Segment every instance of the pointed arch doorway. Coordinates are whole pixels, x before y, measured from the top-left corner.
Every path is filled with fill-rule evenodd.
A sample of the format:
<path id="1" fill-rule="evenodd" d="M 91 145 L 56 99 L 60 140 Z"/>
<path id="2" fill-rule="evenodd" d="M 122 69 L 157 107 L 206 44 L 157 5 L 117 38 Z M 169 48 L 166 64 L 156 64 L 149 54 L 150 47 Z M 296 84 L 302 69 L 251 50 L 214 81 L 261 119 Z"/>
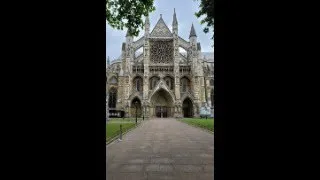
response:
<path id="1" fill-rule="evenodd" d="M 193 117 L 193 104 L 190 98 L 186 98 L 183 102 L 183 116 L 186 117 Z"/>
<path id="2" fill-rule="evenodd" d="M 166 90 L 162 89 L 160 89 L 152 95 L 151 100 L 152 108 L 150 109 L 151 111 L 151 116 L 156 117 L 163 118 L 172 117 L 174 112 L 173 105 L 173 99 L 170 94 Z"/>

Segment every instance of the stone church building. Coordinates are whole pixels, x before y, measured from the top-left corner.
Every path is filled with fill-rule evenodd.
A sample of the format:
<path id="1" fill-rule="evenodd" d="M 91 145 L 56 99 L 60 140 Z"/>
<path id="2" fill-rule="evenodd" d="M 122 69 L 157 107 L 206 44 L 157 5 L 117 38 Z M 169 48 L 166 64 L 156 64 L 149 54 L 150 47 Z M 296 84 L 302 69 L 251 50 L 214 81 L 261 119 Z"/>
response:
<path id="1" fill-rule="evenodd" d="M 121 56 L 117 59 L 110 62 L 108 57 L 106 74 L 107 78 L 107 107 L 109 113 L 122 111 L 126 117 L 135 117 L 136 115 L 140 117 L 199 117 L 200 108 L 205 106 L 209 107 L 213 111 L 213 105 L 214 63 L 213 52 L 201 52 L 201 42 L 198 42 L 196 32 L 192 24 L 190 28 L 190 33 L 188 41 L 179 36 L 179 30 L 178 21 L 174 10 L 172 26 L 172 30 L 168 28 L 161 15 L 154 28 L 151 31 L 149 19 L 147 16 L 145 22 L 144 36 L 134 42 L 132 35 L 126 35 L 126 42 L 122 42 Z"/>

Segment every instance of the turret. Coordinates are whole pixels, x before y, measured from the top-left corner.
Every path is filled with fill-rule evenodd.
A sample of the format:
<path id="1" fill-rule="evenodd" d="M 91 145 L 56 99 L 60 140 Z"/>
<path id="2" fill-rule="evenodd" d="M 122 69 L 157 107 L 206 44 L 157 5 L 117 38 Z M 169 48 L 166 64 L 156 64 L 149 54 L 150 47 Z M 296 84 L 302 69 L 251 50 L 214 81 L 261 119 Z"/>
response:
<path id="1" fill-rule="evenodd" d="M 149 16 L 146 16 L 145 23 L 145 36 L 149 36 L 150 29 L 150 25 Z"/>
<path id="2" fill-rule="evenodd" d="M 132 65 L 134 53 L 133 48 L 133 38 L 130 34 L 129 36 L 129 32 L 127 30 L 126 38 L 125 49 L 126 47 L 125 54 L 125 69 L 124 67 L 125 72 L 132 73 Z"/>
<path id="3" fill-rule="evenodd" d="M 190 59 L 189 59 L 192 63 L 192 70 L 195 75 L 197 75 L 199 73 L 198 70 L 199 66 L 198 59 L 198 48 L 201 48 L 199 47 L 198 46 L 197 41 L 197 37 L 193 24 L 192 24 L 190 32 L 189 39 L 190 46 L 189 53 L 191 53 L 190 55 Z"/>
<path id="4" fill-rule="evenodd" d="M 133 56 L 133 48 L 132 50 L 133 46 L 132 48 L 133 42 L 133 38 L 130 34 L 129 36 L 129 31 L 127 31 L 126 38 L 126 57 L 128 58 L 132 58 Z"/>
<path id="5" fill-rule="evenodd" d="M 193 55 L 193 57 L 196 57 L 198 53 L 197 41 L 197 37 L 193 24 L 192 24 L 189 37 L 190 49 L 190 50 Z"/>
<path id="6" fill-rule="evenodd" d="M 193 24 L 192 24 L 190 32 L 189 39 L 190 43 L 195 44 L 196 44 L 197 40 L 197 37 Z"/>

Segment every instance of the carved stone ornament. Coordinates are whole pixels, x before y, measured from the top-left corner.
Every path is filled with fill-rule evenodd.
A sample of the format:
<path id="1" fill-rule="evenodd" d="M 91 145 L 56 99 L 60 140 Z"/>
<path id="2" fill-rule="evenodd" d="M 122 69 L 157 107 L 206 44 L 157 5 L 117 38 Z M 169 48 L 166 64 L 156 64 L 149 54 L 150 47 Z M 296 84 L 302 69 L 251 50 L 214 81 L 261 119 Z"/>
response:
<path id="1" fill-rule="evenodd" d="M 172 63 L 173 61 L 173 45 L 172 41 L 153 41 L 151 45 L 151 50 L 150 48 L 151 57 L 150 55 L 151 62 L 156 64 L 159 63 Z"/>

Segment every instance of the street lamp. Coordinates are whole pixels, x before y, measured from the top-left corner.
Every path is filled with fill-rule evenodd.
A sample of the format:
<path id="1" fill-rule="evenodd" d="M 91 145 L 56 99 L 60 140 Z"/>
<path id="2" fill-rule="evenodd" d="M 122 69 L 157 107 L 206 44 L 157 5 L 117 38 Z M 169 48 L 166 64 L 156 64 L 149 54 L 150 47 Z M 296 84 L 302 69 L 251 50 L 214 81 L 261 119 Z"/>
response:
<path id="1" fill-rule="evenodd" d="M 136 126 L 137 124 L 137 107 L 138 103 L 139 102 L 135 101 L 136 113 Z"/>
<path id="2" fill-rule="evenodd" d="M 109 119 L 109 98 L 108 85 L 108 81 L 106 81 L 106 121 L 110 120 Z M 108 79 L 108 77 L 105 78 Z"/>
<path id="3" fill-rule="evenodd" d="M 143 107 L 143 120 L 144 120 L 145 108 L 145 104 Z"/>

